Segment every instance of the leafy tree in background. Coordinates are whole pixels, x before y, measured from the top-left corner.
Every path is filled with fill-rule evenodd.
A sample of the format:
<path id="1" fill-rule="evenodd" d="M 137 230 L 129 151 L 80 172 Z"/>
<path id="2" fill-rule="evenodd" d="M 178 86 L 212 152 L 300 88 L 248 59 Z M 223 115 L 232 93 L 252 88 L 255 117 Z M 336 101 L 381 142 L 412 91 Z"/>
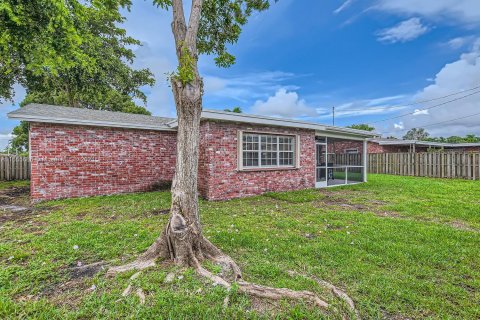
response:
<path id="1" fill-rule="evenodd" d="M 146 108 L 146 96 L 141 90 L 142 86 L 154 84 L 153 74 L 147 69 L 135 70 L 130 66 L 135 57 L 131 47 L 140 45 L 139 41 L 127 36 L 126 31 L 119 26 L 125 20 L 119 12 L 120 8 L 129 8 L 130 2 L 125 0 L 93 1 L 68 0 L 62 1 L 40 0 L 5 0 L 0 5 L 0 99 L 12 100 L 14 96 L 14 84 L 21 84 L 26 90 L 27 94 L 21 106 L 34 102 L 85 108 L 144 114 L 151 114 Z M 24 122 L 13 131 L 16 136 L 12 142 L 13 151 L 24 151 L 28 149 L 28 139 L 24 139 L 28 132 L 28 126 Z M 136 101 L 144 104 L 137 106 Z"/>
<path id="2" fill-rule="evenodd" d="M 403 137 L 403 139 L 408 140 L 415 140 L 435 142 L 444 143 L 480 143 L 480 138 L 474 134 L 469 134 L 464 137 L 459 136 L 441 137 L 431 137 L 429 133 L 423 128 L 413 128 L 406 133 Z"/>
<path id="3" fill-rule="evenodd" d="M 424 140 L 426 139 L 430 136 L 428 132 L 423 128 L 413 128 L 409 130 L 403 137 L 404 140 Z"/>
<path id="4" fill-rule="evenodd" d="M 374 131 L 375 129 L 375 128 L 370 126 L 367 124 L 354 124 L 347 127 L 350 128 L 359 130 L 370 131 Z"/>
<path id="5" fill-rule="evenodd" d="M 241 113 L 243 112 L 241 108 L 242 107 L 235 107 L 232 109 L 226 109 L 223 111 L 237 113 Z"/>

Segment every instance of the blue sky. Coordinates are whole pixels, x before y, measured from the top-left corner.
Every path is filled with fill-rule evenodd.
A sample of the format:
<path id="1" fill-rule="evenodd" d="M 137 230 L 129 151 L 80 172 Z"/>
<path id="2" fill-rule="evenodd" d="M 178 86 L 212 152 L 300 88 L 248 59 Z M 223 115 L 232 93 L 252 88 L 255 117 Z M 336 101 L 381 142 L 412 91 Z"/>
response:
<path id="1" fill-rule="evenodd" d="M 404 106 L 412 103 L 436 98 L 480 86 L 480 0 L 388 0 L 306 1 L 280 0 L 267 11 L 253 16 L 244 31 L 239 42 L 230 49 L 237 58 L 237 64 L 228 69 L 220 69 L 215 66 L 211 57 L 201 57 L 200 71 L 205 81 L 204 109 L 222 109 L 240 106 L 244 112 L 302 119 L 331 124 L 331 109 L 334 105 L 337 111 L 336 124 L 344 126 L 356 123 L 373 123 L 379 133 L 401 137 L 410 128 L 424 125 L 433 136 L 474 133 L 480 136 L 480 116 L 467 117 L 480 111 L 480 93 L 441 106 L 426 110 L 438 104 L 468 95 L 465 93 L 417 105 Z M 143 46 L 135 49 L 137 56 L 135 67 L 148 67 L 155 73 L 157 81 L 155 87 L 146 89 L 149 99 L 147 108 L 156 115 L 174 116 L 173 99 L 164 74 L 175 69 L 175 58 L 170 27 L 170 13 L 153 7 L 149 1 L 134 0 L 132 10 L 125 13 L 127 20 L 125 27 L 130 35 L 142 41 Z M 0 106 L 0 149 L 9 138 L 8 134 L 17 123 L 6 119 L 6 113 L 16 108 L 7 102 Z M 19 87 L 16 102 L 20 102 L 25 92 Z M 407 113 L 415 113 L 404 117 L 394 118 Z"/>

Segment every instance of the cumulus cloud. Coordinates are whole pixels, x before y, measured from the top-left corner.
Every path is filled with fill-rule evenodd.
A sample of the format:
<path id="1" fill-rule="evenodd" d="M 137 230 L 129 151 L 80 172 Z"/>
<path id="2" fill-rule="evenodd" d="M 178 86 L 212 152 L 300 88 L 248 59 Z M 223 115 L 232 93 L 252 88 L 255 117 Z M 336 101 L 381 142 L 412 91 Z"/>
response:
<path id="1" fill-rule="evenodd" d="M 420 15 L 433 19 L 453 18 L 455 20 L 469 24 L 479 24 L 480 20 L 480 1 L 476 0 L 393 0 L 378 0 L 378 8 L 388 11 L 405 14 Z"/>
<path id="2" fill-rule="evenodd" d="M 412 18 L 401 22 L 393 27 L 382 30 L 377 33 L 377 38 L 379 41 L 393 43 L 402 42 L 406 42 L 411 41 L 426 33 L 429 29 L 427 26 L 423 25 L 421 19 L 417 18 Z"/>
<path id="3" fill-rule="evenodd" d="M 416 117 L 412 116 L 403 118 L 405 130 L 415 127 L 425 127 L 434 136 L 444 136 L 474 134 L 480 135 L 480 115 L 472 116 L 480 111 L 480 89 L 477 89 L 428 103 L 424 104 L 420 110 L 430 106 L 443 103 L 461 97 L 465 98 L 449 103 L 437 108 L 428 110 L 429 112 L 428 116 Z M 457 60 L 447 64 L 437 73 L 432 84 L 427 86 L 414 96 L 415 101 L 422 101 L 436 98 L 474 88 L 480 86 L 480 39 L 478 39 L 470 50 L 460 56 Z M 397 128 L 394 123 L 390 123 L 391 128 Z M 478 91 L 478 94 L 467 96 Z M 458 118 L 464 118 L 454 121 L 449 121 Z"/>
<path id="4" fill-rule="evenodd" d="M 243 104 L 247 103 L 253 99 L 265 99 L 269 97 L 268 93 L 275 92 L 282 88 L 288 90 L 293 91 L 299 88 L 293 85 L 289 85 L 285 84 L 296 77 L 293 73 L 278 71 L 264 71 L 262 72 L 250 73 L 228 77 L 221 77 L 209 75 L 204 76 L 205 97 L 209 104 L 226 99 L 233 99 Z"/>
<path id="5" fill-rule="evenodd" d="M 285 88 L 281 88 L 276 92 L 274 96 L 270 96 L 267 100 L 257 100 L 254 104 L 251 109 L 253 113 L 266 115 L 292 118 L 305 117 L 315 117 L 317 114 L 315 108 L 308 106 L 305 100 L 301 99 L 296 92 L 288 92 Z"/>
<path id="6" fill-rule="evenodd" d="M 404 125 L 402 121 L 398 122 L 400 123 L 394 123 L 394 128 L 399 130 L 403 130 L 404 129 Z"/>

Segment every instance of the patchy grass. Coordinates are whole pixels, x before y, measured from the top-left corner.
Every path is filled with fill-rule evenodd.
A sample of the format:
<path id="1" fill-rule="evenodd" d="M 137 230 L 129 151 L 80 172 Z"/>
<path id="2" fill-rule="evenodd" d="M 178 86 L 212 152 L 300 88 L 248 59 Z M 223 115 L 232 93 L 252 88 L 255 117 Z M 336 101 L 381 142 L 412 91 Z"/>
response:
<path id="1" fill-rule="evenodd" d="M 289 270 L 315 275 L 344 289 L 355 301 L 363 318 L 406 318 L 469 319 L 480 318 L 480 199 L 480 182 L 372 175 L 368 184 L 326 189 L 268 194 L 264 196 L 221 202 L 201 202 L 201 216 L 206 236 L 234 258 L 243 268 L 245 279 L 266 285 L 323 292 L 313 281 L 287 275 Z M 55 201 L 41 204 L 33 209 L 27 219 L 3 221 L 0 231 L 0 318 L 34 318 L 47 319 L 92 318 L 259 319 L 266 318 L 316 319 L 328 317 L 306 305 L 283 302 L 278 305 L 271 305 L 232 292 L 229 307 L 223 310 L 224 289 L 212 285 L 199 278 L 190 270 L 178 270 L 172 265 L 162 265 L 144 272 L 132 282 L 135 288 L 142 288 L 146 295 L 146 305 L 141 305 L 135 293 L 123 299 L 121 293 L 128 285 L 131 272 L 112 279 L 106 278 L 100 266 L 92 272 L 78 273 L 76 266 L 102 261 L 117 265 L 131 260 L 146 249 L 157 236 L 168 217 L 163 211 L 169 208 L 170 196 L 168 192 L 147 193 Z M 0 189 L 22 188 L 26 183 L 0 183 Z M 174 281 L 165 283 L 166 275 L 172 272 L 176 274 Z"/>

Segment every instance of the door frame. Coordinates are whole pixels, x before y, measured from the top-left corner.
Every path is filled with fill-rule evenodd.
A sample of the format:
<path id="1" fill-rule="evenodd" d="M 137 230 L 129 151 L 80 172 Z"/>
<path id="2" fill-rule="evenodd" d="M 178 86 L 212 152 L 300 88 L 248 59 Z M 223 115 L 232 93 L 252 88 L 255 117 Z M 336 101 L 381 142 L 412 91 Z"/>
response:
<path id="1" fill-rule="evenodd" d="M 328 142 L 327 137 L 325 141 L 326 142 L 315 142 L 315 188 L 323 188 L 328 186 Z M 319 166 L 318 163 L 318 146 L 320 145 L 324 146 L 324 152 L 325 166 Z M 325 169 L 325 181 L 322 181 L 318 182 L 317 179 L 317 170 L 320 169 Z"/>

